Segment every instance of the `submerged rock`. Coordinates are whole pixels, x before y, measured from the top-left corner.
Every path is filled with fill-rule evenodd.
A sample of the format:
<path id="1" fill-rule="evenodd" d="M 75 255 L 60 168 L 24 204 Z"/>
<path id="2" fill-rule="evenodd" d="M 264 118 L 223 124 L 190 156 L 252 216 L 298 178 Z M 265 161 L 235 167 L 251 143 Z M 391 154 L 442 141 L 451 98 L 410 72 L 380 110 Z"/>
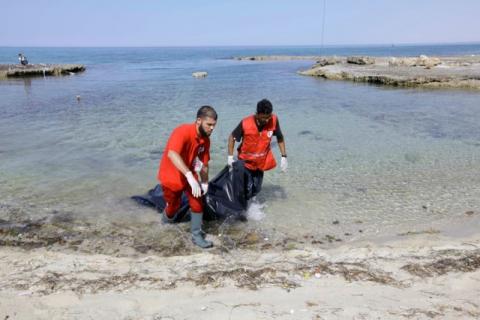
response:
<path id="1" fill-rule="evenodd" d="M 193 72 L 192 75 L 194 78 L 204 78 L 208 76 L 208 73 L 203 71 L 201 72 Z"/>

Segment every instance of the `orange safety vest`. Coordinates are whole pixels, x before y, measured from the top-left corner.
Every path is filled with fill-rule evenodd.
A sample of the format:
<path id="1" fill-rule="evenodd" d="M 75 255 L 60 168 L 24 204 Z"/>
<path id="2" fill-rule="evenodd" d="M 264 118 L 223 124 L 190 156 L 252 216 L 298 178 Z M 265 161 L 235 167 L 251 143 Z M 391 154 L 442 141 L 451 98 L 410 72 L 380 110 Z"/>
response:
<path id="1" fill-rule="evenodd" d="M 272 169 L 276 166 L 276 162 L 270 146 L 271 140 L 277 124 L 277 117 L 273 113 L 271 118 L 264 127 L 262 131 L 259 132 L 256 124 L 254 115 L 247 117 L 242 120 L 243 137 L 242 142 L 238 149 L 238 158 L 245 161 L 245 167 L 251 170 L 259 170 L 266 171 Z"/>

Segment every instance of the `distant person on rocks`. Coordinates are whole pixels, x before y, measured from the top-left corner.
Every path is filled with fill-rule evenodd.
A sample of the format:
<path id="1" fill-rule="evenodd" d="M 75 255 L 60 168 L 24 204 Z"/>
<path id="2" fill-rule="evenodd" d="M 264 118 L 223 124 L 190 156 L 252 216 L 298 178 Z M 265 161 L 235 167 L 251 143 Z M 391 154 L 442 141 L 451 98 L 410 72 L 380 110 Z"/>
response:
<path id="1" fill-rule="evenodd" d="M 259 193 L 262 186 L 264 171 L 272 169 L 276 166 L 276 161 L 271 150 L 271 141 L 273 136 L 276 136 L 281 155 L 280 167 L 282 172 L 287 172 L 288 164 L 284 137 L 280 128 L 278 117 L 273 112 L 273 107 L 271 101 L 264 99 L 257 103 L 257 109 L 256 113 L 243 119 L 233 131 L 228 139 L 228 154 L 227 163 L 231 168 L 234 161 L 234 150 L 235 142 L 240 142 L 238 149 L 238 159 L 244 161 L 247 172 L 248 183 L 247 200 Z"/>
<path id="2" fill-rule="evenodd" d="M 26 66 L 24 65 L 28 65 L 28 61 L 26 57 L 21 53 L 20 54 L 19 52 L 18 57 L 20 64 Z"/>
<path id="3" fill-rule="evenodd" d="M 181 125 L 174 129 L 170 136 L 165 148 L 160 164 L 157 177 L 162 187 L 166 204 L 162 219 L 163 223 L 173 223 L 180 208 L 182 193 L 186 193 L 191 211 L 191 226 L 192 242 L 202 248 L 213 247 L 212 242 L 205 239 L 205 234 L 202 229 L 203 213 L 204 206 L 202 196 L 207 193 L 208 185 L 208 163 L 210 159 L 210 141 L 209 137 L 215 128 L 217 120 L 217 112 L 210 106 L 202 106 L 197 112 L 197 116 L 195 122 Z M 196 171 L 200 172 L 198 177 Z"/>

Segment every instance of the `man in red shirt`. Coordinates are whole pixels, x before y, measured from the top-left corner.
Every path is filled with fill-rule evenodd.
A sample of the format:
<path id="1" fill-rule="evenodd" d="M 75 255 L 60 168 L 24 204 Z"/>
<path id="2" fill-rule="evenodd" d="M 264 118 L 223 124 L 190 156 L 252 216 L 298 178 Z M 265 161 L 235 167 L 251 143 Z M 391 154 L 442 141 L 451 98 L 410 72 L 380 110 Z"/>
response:
<path id="1" fill-rule="evenodd" d="M 257 112 L 243 119 L 233 131 L 228 140 L 228 155 L 227 162 L 230 167 L 234 161 L 233 157 L 235 142 L 241 142 L 238 148 L 238 159 L 243 160 L 246 168 L 248 181 L 247 200 L 260 192 L 263 180 L 264 171 L 272 169 L 277 165 L 270 146 L 272 137 L 276 136 L 281 155 L 280 167 L 283 173 L 287 170 L 288 166 L 284 137 L 280 128 L 278 117 L 273 112 L 273 107 L 271 101 L 264 99 L 257 103 Z"/>
<path id="2" fill-rule="evenodd" d="M 157 177 L 163 189 L 166 207 L 163 213 L 162 221 L 169 223 L 173 222 L 180 206 L 182 193 L 186 193 L 191 210 L 191 230 L 193 243 L 200 247 L 205 248 L 212 247 L 212 242 L 205 239 L 205 234 L 201 228 L 203 217 L 203 205 L 202 196 L 207 192 L 208 186 L 208 162 L 210 158 L 210 141 L 209 137 L 215 128 L 217 120 L 217 113 L 211 106 L 202 106 L 197 113 L 197 117 L 194 123 L 187 124 L 183 124 L 174 129 L 166 145 L 160 164 Z M 197 171 L 199 172 L 200 180 L 200 184 L 198 178 Z"/>

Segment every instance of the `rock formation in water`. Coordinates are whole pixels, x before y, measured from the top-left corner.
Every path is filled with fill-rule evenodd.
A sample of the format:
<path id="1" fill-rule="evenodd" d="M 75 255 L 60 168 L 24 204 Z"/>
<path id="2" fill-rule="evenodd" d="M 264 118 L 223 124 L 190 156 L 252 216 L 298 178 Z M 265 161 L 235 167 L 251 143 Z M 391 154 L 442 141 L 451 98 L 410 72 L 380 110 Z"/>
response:
<path id="1" fill-rule="evenodd" d="M 80 64 L 42 64 L 16 65 L 9 64 L 5 65 L 0 65 L 0 79 L 20 77 L 45 76 L 56 76 L 73 74 L 85 71 L 85 66 Z"/>
<path id="2" fill-rule="evenodd" d="M 344 80 L 402 87 L 415 87 L 417 86 L 431 88 L 463 88 L 480 90 L 480 56 L 451 57 L 433 58 L 422 55 L 418 57 L 355 57 L 341 58 L 339 62 L 333 63 L 317 63 L 307 70 L 299 72 L 302 75 L 320 77 L 333 80 Z M 328 61 L 328 58 L 323 58 L 318 61 Z"/>
<path id="3" fill-rule="evenodd" d="M 200 71 L 198 72 L 193 72 L 192 75 L 194 78 L 204 78 L 208 76 L 208 73 L 204 71 Z"/>

